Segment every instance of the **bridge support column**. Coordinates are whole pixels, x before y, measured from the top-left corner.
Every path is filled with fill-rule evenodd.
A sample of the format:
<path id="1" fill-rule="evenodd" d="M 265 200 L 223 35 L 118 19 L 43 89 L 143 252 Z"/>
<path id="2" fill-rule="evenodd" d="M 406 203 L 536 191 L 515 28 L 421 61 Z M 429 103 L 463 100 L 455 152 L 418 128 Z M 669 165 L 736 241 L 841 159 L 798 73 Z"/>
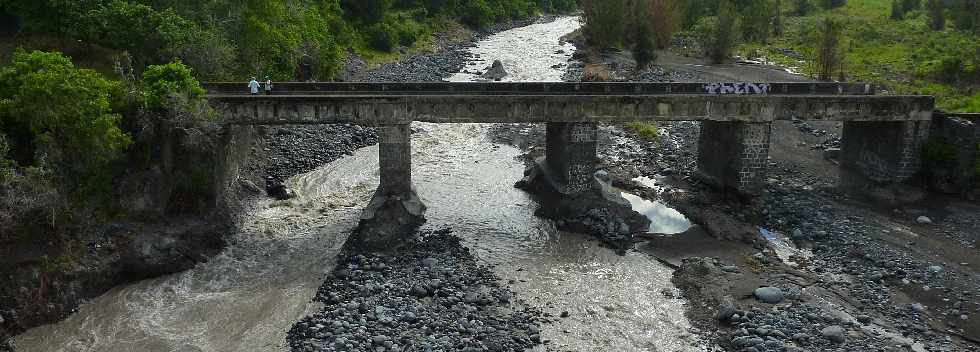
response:
<path id="1" fill-rule="evenodd" d="M 703 121 L 700 135 L 698 165 L 700 177 L 706 182 L 722 189 L 733 190 L 744 196 L 759 196 L 764 189 L 771 138 L 771 124 L 767 122 L 763 123 L 729 122 Z"/>
<path id="2" fill-rule="evenodd" d="M 608 178 L 597 177 L 597 148 L 598 132 L 597 123 L 589 122 L 547 123 L 546 156 L 538 159 L 516 186 L 533 194 L 540 205 L 535 215 L 557 221 L 556 225 L 563 230 L 575 232 L 595 234 L 608 243 L 621 249 L 633 246 L 632 234 L 648 232 L 650 224 L 649 219 L 633 210 L 630 203 L 610 185 Z"/>
<path id="3" fill-rule="evenodd" d="M 870 122 L 854 121 L 844 123 L 840 161 L 842 165 L 841 183 L 845 186 L 892 186 L 910 181 L 920 169 L 921 161 L 921 150 L 929 135 L 930 121 Z"/>
<path id="4" fill-rule="evenodd" d="M 426 208 L 416 193 L 411 180 L 411 132 L 409 123 L 397 125 L 384 125 L 378 128 L 379 136 L 379 157 L 380 179 L 379 187 L 370 203 L 362 214 L 359 227 L 347 244 L 369 251 L 383 251 L 397 248 L 399 243 L 425 221 L 424 215 Z"/>
<path id="5" fill-rule="evenodd" d="M 597 123 L 547 123 L 547 139 L 545 164 L 546 168 L 546 176 L 557 191 L 565 195 L 574 195 L 597 188 L 595 177 L 597 158 Z"/>

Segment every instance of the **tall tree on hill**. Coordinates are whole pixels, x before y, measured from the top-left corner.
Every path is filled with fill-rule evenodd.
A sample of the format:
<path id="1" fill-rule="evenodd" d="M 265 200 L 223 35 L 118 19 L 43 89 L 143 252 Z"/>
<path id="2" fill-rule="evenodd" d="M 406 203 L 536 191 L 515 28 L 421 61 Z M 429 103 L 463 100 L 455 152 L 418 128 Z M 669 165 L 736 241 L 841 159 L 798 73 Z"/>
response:
<path id="1" fill-rule="evenodd" d="M 774 35 L 778 37 L 782 36 L 784 33 L 784 25 L 782 0 L 775 0 L 773 7 L 773 11 L 772 30 Z"/>
<path id="2" fill-rule="evenodd" d="M 817 36 L 816 61 L 818 72 L 818 79 L 824 81 L 829 81 L 833 79 L 835 69 L 842 68 L 844 57 L 842 49 L 842 32 L 841 25 L 836 21 L 827 16 L 821 23 Z"/>
<path id="3" fill-rule="evenodd" d="M 605 48 L 614 47 L 621 45 L 624 36 L 626 24 L 625 17 L 626 11 L 628 7 L 627 0 L 585 0 L 583 3 L 583 17 L 584 21 L 583 32 L 585 38 L 589 45 L 598 50 Z"/>
<path id="4" fill-rule="evenodd" d="M 722 0 L 719 5 L 719 12 L 714 24 L 704 38 L 702 38 L 702 43 L 707 43 L 706 52 L 713 63 L 720 63 L 727 59 L 736 40 L 736 32 L 738 13 L 733 3 L 729 0 Z"/>
<path id="5" fill-rule="evenodd" d="M 944 4 L 942 0 L 928 0 L 927 9 L 928 7 L 929 23 L 929 27 L 934 30 L 939 31 L 945 29 L 945 8 Z"/>

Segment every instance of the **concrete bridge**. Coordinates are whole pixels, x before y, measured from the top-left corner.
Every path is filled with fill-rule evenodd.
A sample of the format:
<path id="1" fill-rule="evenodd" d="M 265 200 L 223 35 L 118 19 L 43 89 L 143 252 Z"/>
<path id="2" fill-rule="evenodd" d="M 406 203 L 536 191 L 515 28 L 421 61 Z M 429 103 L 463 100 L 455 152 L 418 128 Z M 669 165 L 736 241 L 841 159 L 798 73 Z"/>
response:
<path id="1" fill-rule="evenodd" d="M 875 96 L 873 87 L 866 84 L 806 83 L 277 83 L 274 95 L 249 95 L 244 83 L 205 83 L 210 103 L 220 112 L 222 123 L 247 125 L 354 123 L 380 127 L 381 195 L 401 195 L 411 193 L 411 140 L 409 125 L 414 121 L 441 123 L 547 123 L 547 156 L 542 165 L 551 171 L 549 180 L 561 193 L 571 196 L 593 188 L 596 159 L 597 122 L 667 121 L 701 121 L 699 169 L 704 178 L 715 185 L 747 195 L 756 195 L 763 190 L 773 121 L 794 119 L 844 121 L 844 130 L 841 157 L 843 165 L 878 183 L 894 183 L 908 181 L 919 168 L 919 149 L 927 137 L 934 108 L 934 98 L 929 96 Z"/>

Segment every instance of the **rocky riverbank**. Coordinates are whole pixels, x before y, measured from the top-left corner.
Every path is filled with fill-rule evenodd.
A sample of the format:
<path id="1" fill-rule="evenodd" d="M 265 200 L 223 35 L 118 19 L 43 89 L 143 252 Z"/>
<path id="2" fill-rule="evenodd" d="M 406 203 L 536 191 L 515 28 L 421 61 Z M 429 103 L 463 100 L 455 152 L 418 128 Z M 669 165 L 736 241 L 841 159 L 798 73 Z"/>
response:
<path id="1" fill-rule="evenodd" d="M 661 140 L 652 142 L 614 125 L 603 129 L 603 141 L 614 145 L 600 147 L 600 158 L 618 185 L 637 194 L 655 197 L 681 210 L 699 225 L 682 235 L 655 237 L 637 248 L 677 267 L 673 280 L 691 302 L 689 315 L 696 325 L 728 351 L 816 351 L 839 350 L 884 351 L 980 351 L 977 321 L 980 278 L 977 271 L 980 204 L 935 195 L 901 207 L 885 207 L 836 188 L 838 165 L 823 158 L 824 150 L 839 144 L 839 123 L 776 122 L 766 195 L 747 204 L 724 198 L 695 179 L 698 123 L 658 123 Z M 660 181 L 660 192 L 632 180 L 639 175 Z M 663 74 L 651 78 L 640 75 L 637 80 L 662 81 Z M 742 77 L 749 82 L 765 78 Z M 684 73 L 667 75 L 683 78 Z"/>
<path id="2" fill-rule="evenodd" d="M 504 287 L 488 267 L 479 265 L 474 257 L 448 229 L 429 233 L 423 233 L 392 255 L 363 254 L 349 249 L 340 255 L 334 272 L 319 289 L 316 300 L 326 305 L 320 311 L 303 319 L 291 329 L 287 338 L 293 351 L 522 351 L 541 343 L 539 332 L 542 313 L 514 297 L 514 293 Z"/>

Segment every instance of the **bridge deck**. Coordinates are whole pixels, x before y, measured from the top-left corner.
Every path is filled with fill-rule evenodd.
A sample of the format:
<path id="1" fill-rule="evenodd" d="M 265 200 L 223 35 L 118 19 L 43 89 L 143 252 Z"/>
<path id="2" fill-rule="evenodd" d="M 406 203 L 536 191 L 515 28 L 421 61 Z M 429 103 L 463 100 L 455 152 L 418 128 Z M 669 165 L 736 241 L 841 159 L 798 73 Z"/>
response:
<path id="1" fill-rule="evenodd" d="M 242 83 L 208 83 L 208 100 L 220 111 L 224 124 L 299 124 L 354 123 L 369 125 L 404 124 L 413 121 L 444 123 L 519 123 L 602 121 L 612 122 L 678 120 L 761 122 L 790 119 L 856 121 L 916 121 L 931 120 L 935 99 L 930 96 L 874 96 L 870 84 L 791 83 L 751 84 L 661 83 L 283 83 L 275 85 L 275 95 L 248 95 Z"/>

